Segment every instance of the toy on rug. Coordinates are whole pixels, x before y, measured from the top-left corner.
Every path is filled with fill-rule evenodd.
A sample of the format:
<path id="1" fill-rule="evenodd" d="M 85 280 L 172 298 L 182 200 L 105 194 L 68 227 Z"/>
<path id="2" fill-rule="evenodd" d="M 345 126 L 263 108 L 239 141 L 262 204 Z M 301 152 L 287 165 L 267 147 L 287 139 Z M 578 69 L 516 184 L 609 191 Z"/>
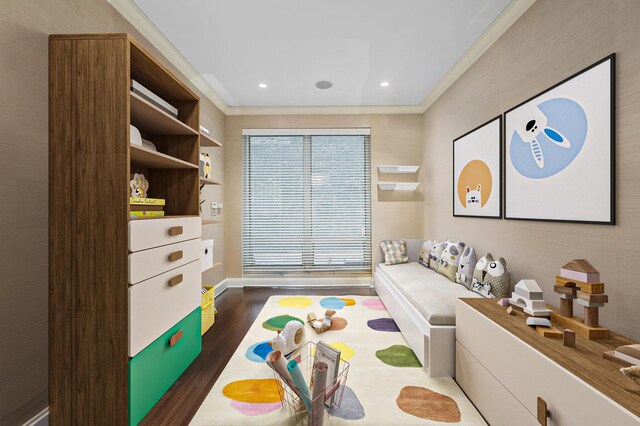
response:
<path id="1" fill-rule="evenodd" d="M 639 385 L 640 385 L 640 366 L 630 366 L 632 367 L 621 368 L 620 371 L 627 377 L 635 383 Z"/>
<path id="2" fill-rule="evenodd" d="M 131 197 L 140 198 L 147 198 L 147 191 L 149 187 L 149 183 L 143 174 L 134 173 L 132 181 L 130 179 Z"/>
<path id="3" fill-rule="evenodd" d="M 335 310 L 326 310 L 323 319 L 319 320 L 313 312 L 307 315 L 307 321 L 312 327 L 318 335 L 330 329 L 332 322 L 332 318 L 336 312 Z"/>
<path id="4" fill-rule="evenodd" d="M 523 309 L 524 313 L 534 317 L 549 317 L 552 312 L 550 309 L 546 308 L 546 304 L 543 298 L 543 292 L 535 280 L 529 279 L 524 279 L 517 283 L 510 299 L 510 304 Z"/>
<path id="5" fill-rule="evenodd" d="M 605 284 L 600 281 L 600 273 L 587 259 L 575 259 L 561 267 L 560 275 L 556 275 L 556 284 L 553 290 L 560 295 L 560 313 L 552 313 L 552 320 L 566 327 L 572 327 L 580 334 L 589 339 L 609 339 L 609 330 L 599 326 L 599 308 L 603 307 L 608 301 L 608 295 L 604 294 Z M 573 302 L 576 298 L 578 303 L 584 307 L 584 322 L 573 316 Z"/>
<path id="6" fill-rule="evenodd" d="M 288 355 L 300 347 L 303 343 L 305 339 L 305 334 L 304 325 L 296 320 L 292 320 L 287 323 L 282 330 L 283 331 L 277 330 L 277 336 L 269 343 L 274 351 L 279 351 L 286 356 Z"/>

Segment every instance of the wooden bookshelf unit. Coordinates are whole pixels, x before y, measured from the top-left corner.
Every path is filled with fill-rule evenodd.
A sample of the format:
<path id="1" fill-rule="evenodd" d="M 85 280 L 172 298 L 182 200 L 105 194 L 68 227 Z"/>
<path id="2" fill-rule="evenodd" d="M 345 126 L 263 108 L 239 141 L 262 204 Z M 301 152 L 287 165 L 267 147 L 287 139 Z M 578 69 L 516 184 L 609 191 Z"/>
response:
<path id="1" fill-rule="evenodd" d="M 199 215 L 200 193 L 199 160 L 200 145 L 199 120 L 199 97 L 178 79 L 127 34 L 80 34 L 76 35 L 50 35 L 49 40 L 49 151 L 50 155 L 49 226 L 49 412 L 51 424 L 137 424 L 200 352 L 200 244 L 202 220 Z M 130 220 L 129 181 L 133 173 L 143 173 L 149 182 L 148 198 L 165 198 L 165 218 Z M 130 91 L 132 78 L 179 110 L 176 118 Z M 153 143 L 158 150 L 130 145 L 130 125 L 136 126 L 144 139 Z"/>

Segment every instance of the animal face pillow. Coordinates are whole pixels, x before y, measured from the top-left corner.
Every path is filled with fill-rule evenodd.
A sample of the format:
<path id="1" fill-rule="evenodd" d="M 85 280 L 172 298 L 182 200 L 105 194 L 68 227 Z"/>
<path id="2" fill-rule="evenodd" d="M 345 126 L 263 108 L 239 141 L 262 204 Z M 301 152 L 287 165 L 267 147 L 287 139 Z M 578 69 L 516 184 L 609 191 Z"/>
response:
<path id="1" fill-rule="evenodd" d="M 437 272 L 438 266 L 438 262 L 443 251 L 446 243 L 442 242 L 434 241 L 431 247 L 429 261 L 429 268 Z"/>
<path id="2" fill-rule="evenodd" d="M 501 298 L 507 297 L 511 286 L 510 274 L 507 268 L 506 260 L 500 257 L 496 262 L 490 252 L 477 262 L 472 282 L 472 290 L 486 297 Z"/>
<path id="3" fill-rule="evenodd" d="M 423 266 L 428 267 L 430 251 L 431 251 L 431 247 L 433 242 L 432 240 L 427 240 L 423 242 L 418 262 Z"/>
<path id="4" fill-rule="evenodd" d="M 442 252 L 438 262 L 438 273 L 447 277 L 453 282 L 455 282 L 455 275 L 457 271 L 459 259 L 465 246 L 464 242 L 458 242 L 446 241 Z"/>
<path id="5" fill-rule="evenodd" d="M 475 266 L 477 262 L 476 254 L 474 248 L 467 246 L 460 257 L 456 274 L 455 275 L 455 282 L 464 286 L 471 289 L 472 280 Z"/>

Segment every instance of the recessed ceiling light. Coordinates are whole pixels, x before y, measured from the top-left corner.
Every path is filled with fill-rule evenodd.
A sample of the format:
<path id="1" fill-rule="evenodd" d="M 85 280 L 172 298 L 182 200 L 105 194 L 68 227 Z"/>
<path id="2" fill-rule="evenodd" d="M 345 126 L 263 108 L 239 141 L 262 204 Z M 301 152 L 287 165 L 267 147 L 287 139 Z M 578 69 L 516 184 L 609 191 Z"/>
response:
<path id="1" fill-rule="evenodd" d="M 257 85 L 261 88 L 266 88 L 268 87 L 266 83 L 260 83 Z"/>
<path id="2" fill-rule="evenodd" d="M 322 90 L 329 89 L 334 85 L 329 81 L 319 81 L 314 85 L 319 89 L 324 89 Z"/>
<path id="3" fill-rule="evenodd" d="M 381 88 L 382 87 L 385 87 L 389 86 L 389 82 L 388 81 L 384 81 L 380 83 Z"/>

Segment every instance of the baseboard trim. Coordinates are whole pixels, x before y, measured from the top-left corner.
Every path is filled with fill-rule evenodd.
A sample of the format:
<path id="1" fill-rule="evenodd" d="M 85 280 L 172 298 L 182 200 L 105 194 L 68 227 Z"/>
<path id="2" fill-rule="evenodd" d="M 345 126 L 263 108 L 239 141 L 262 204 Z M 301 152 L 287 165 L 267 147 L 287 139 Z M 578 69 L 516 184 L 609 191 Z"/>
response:
<path id="1" fill-rule="evenodd" d="M 43 421 L 44 420 L 48 418 L 49 414 L 49 408 L 47 407 L 40 412 L 32 418 L 26 422 L 25 422 L 23 426 L 38 426 L 42 424 L 48 424 L 48 422 L 42 423 Z"/>
<path id="2" fill-rule="evenodd" d="M 214 299 L 224 292 L 228 287 L 227 279 L 225 279 L 222 281 L 214 286 Z"/>
<path id="3" fill-rule="evenodd" d="M 347 287 L 360 288 L 365 287 L 372 288 L 372 279 L 368 277 L 353 278 L 289 278 L 285 277 L 271 278 L 245 278 L 228 278 L 219 284 L 220 287 L 224 285 L 224 289 L 229 288 L 264 287 L 275 288 L 332 288 L 339 287 L 343 288 Z"/>

